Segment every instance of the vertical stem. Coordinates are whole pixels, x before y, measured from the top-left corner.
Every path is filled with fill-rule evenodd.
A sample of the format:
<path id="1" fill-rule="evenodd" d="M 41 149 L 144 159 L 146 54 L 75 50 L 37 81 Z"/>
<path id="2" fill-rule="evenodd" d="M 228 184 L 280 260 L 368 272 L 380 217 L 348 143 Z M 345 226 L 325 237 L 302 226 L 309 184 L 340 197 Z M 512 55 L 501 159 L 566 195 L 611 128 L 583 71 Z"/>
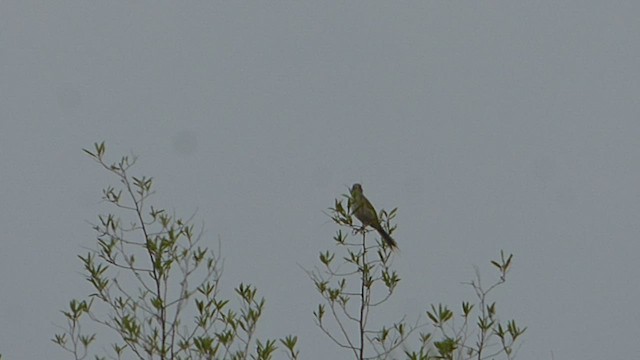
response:
<path id="1" fill-rule="evenodd" d="M 486 319 L 487 317 L 485 308 L 485 294 L 480 283 L 479 274 L 478 277 L 478 281 L 479 293 L 481 294 L 480 298 L 481 314 L 484 323 L 483 326 L 486 325 Z M 480 336 L 478 348 L 478 355 L 477 359 L 480 360 L 482 359 L 482 353 L 485 346 L 485 334 L 486 330 L 482 327 L 480 330 Z"/>
<path id="2" fill-rule="evenodd" d="M 150 258 L 152 271 L 151 276 L 155 284 L 157 298 L 162 300 L 158 322 L 161 328 L 161 334 L 160 357 L 162 360 L 166 359 L 167 343 L 166 314 L 165 303 L 166 297 L 162 297 L 162 281 L 160 273 L 156 266 L 156 258 L 161 256 L 160 252 L 154 256 L 148 245 L 151 240 L 143 217 L 143 210 L 141 202 L 144 200 L 144 191 L 140 196 L 140 201 L 136 198 L 134 190 L 132 188 L 125 170 L 122 170 L 121 177 L 127 189 L 133 200 L 135 211 L 140 222 L 140 227 L 144 235 L 147 246 L 147 252 Z"/>
<path id="3" fill-rule="evenodd" d="M 367 237 L 363 231 L 362 252 L 362 258 L 361 271 L 362 275 L 361 279 L 360 308 L 360 315 L 359 319 L 360 331 L 360 343 L 359 356 L 360 360 L 364 360 L 364 352 L 365 330 L 366 321 L 365 318 L 365 312 L 367 304 L 366 291 L 366 285 L 368 274 L 367 262 L 366 255 L 367 253 L 365 237 Z"/>

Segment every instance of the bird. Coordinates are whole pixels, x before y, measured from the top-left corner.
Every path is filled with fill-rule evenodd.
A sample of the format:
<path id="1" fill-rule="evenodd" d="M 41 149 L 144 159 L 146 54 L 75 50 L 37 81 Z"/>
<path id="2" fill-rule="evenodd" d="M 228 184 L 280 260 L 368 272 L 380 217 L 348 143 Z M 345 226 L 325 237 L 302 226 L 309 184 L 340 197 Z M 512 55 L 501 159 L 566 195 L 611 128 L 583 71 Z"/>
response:
<path id="1" fill-rule="evenodd" d="M 392 250 L 397 249 L 397 243 L 382 227 L 374 207 L 368 199 L 364 196 L 362 186 L 361 184 L 355 183 L 350 190 L 350 201 L 352 214 L 362 223 L 363 227 L 369 226 L 377 231 L 385 242 Z"/>

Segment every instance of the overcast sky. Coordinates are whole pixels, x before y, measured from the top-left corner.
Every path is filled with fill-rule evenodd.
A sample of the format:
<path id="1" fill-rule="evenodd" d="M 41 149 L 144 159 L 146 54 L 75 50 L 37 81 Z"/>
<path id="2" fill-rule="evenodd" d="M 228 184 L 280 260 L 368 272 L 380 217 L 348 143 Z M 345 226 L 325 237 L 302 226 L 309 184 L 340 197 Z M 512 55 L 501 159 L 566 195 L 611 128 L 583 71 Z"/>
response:
<path id="1" fill-rule="evenodd" d="M 156 178 L 156 203 L 187 216 L 197 211 L 196 222 L 206 224 L 207 245 L 223 244 L 225 296 L 239 281 L 255 284 L 268 301 L 260 333 L 272 337 L 298 334 L 302 359 L 347 358 L 350 354 L 338 349 L 313 324 L 312 313 L 320 299 L 299 265 L 314 266 L 319 251 L 336 249 L 331 238 L 336 228 L 322 212 L 354 182 L 361 182 L 369 199 L 379 208 L 398 208 L 396 239 L 402 251 L 393 262 L 403 280 L 384 312 L 392 316 L 421 315 L 431 302 L 457 305 L 474 297 L 472 291 L 460 283 L 471 279 L 477 264 L 488 280 L 493 275 L 488 264 L 502 249 L 516 255 L 508 283 L 496 292 L 499 314 L 528 326 L 518 359 L 633 359 L 640 351 L 639 231 L 640 197 L 640 1 L 406 1 L 189 2 L 35 1 L 0 1 L 0 228 L 0 352 L 8 359 L 69 359 L 50 339 L 64 321 L 58 311 L 89 292 L 77 256 L 96 244 L 89 222 L 109 209 L 100 199 L 102 187 L 118 183 L 80 151 L 105 139 L 111 160 L 132 152 L 140 156 L 136 172 Z"/>

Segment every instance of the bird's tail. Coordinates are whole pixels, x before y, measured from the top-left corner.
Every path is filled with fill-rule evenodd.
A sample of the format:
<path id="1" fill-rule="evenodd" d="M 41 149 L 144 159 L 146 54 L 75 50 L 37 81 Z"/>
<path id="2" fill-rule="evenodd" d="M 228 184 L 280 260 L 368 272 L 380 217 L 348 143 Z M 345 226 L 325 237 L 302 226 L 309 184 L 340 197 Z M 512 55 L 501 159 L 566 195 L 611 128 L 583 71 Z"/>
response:
<path id="1" fill-rule="evenodd" d="M 379 225 L 373 228 L 378 231 L 382 238 L 391 249 L 392 250 L 394 250 L 398 248 L 396 241 Z"/>

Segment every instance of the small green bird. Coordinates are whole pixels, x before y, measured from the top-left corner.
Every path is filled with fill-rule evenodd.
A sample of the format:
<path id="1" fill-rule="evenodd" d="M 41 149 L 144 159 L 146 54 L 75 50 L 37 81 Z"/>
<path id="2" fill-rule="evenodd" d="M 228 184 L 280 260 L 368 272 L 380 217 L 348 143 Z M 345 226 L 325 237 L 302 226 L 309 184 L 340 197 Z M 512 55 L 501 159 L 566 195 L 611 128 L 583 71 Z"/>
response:
<path id="1" fill-rule="evenodd" d="M 361 222 L 364 227 L 370 226 L 378 232 L 386 243 L 392 250 L 397 249 L 397 242 L 382 228 L 375 209 L 368 199 L 364 196 L 361 184 L 357 183 L 352 186 L 350 191 L 351 195 L 351 210 L 353 215 Z"/>

